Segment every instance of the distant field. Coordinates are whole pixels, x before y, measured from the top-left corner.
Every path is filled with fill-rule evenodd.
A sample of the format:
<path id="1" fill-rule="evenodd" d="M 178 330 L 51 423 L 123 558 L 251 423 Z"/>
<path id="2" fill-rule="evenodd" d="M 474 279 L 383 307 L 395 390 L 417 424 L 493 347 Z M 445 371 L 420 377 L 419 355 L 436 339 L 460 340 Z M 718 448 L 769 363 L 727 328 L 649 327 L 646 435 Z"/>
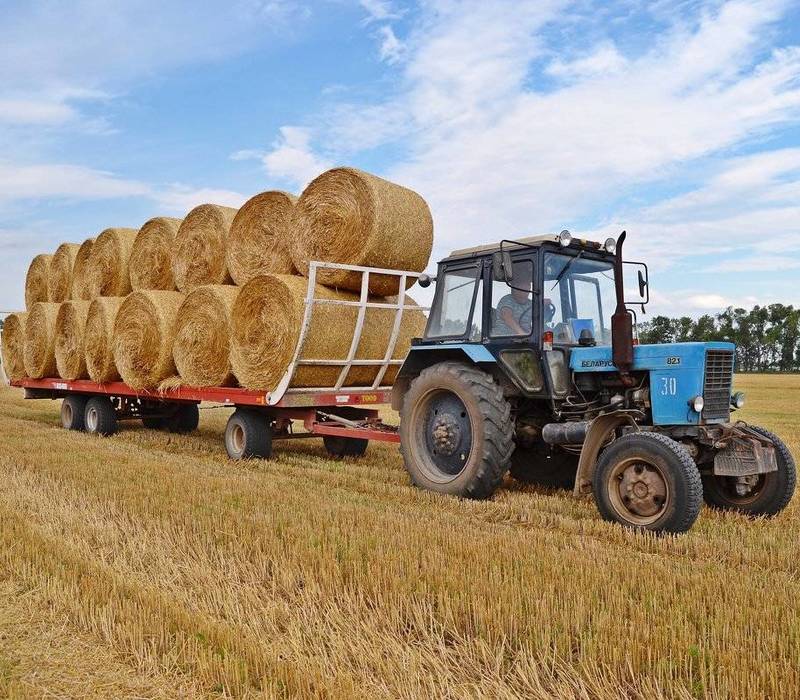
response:
<path id="1" fill-rule="evenodd" d="M 800 696 L 800 496 L 775 521 L 756 521 L 704 511 L 690 534 L 675 539 L 636 535 L 601 521 L 591 500 L 575 501 L 569 494 L 508 485 L 492 502 L 461 502 L 412 489 L 395 447 L 373 444 L 360 462 L 331 462 L 317 440 L 279 444 L 273 462 L 229 463 L 222 448 L 223 410 L 202 411 L 201 430 L 190 437 L 176 437 L 131 425 L 107 440 L 60 430 L 56 402 L 22 400 L 20 391 L 0 388 L 0 697 L 324 697 L 649 698 L 666 697 L 771 698 Z M 800 375 L 738 377 L 749 398 L 743 418 L 777 431 L 800 457 Z"/>

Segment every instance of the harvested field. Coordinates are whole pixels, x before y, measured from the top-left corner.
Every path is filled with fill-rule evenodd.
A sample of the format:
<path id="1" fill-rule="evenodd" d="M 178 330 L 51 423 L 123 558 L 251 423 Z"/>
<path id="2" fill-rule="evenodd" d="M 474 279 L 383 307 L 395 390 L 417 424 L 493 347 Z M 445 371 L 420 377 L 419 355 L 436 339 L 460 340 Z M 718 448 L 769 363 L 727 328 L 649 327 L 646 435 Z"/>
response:
<path id="1" fill-rule="evenodd" d="M 395 447 L 373 444 L 361 461 L 331 461 L 318 441 L 281 443 L 272 462 L 229 463 L 220 442 L 227 411 L 203 411 L 199 433 L 179 438 L 132 425 L 110 440 L 58 429 L 57 402 L 23 402 L 20 391 L 2 388 L 0 402 L 0 695 L 81 697 L 588 698 L 796 698 L 800 684 L 800 636 L 795 612 L 800 591 L 800 497 L 778 519 L 753 521 L 704 509 L 692 532 L 679 538 L 637 535 L 601 521 L 594 505 L 559 492 L 508 484 L 491 502 L 466 502 L 412 489 Z M 737 377 L 737 387 L 748 392 L 749 406 L 740 416 L 777 431 L 800 456 L 800 376 Z"/>

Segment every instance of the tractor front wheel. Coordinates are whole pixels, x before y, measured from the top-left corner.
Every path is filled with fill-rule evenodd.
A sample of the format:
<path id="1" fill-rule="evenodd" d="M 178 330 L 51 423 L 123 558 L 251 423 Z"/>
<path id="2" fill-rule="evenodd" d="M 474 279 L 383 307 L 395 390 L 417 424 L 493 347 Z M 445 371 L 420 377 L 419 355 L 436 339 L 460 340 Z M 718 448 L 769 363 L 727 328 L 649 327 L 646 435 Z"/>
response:
<path id="1" fill-rule="evenodd" d="M 760 427 L 749 426 L 755 431 L 772 441 L 776 451 L 777 471 L 752 476 L 740 477 L 709 475 L 703 477 L 703 493 L 705 501 L 709 506 L 722 510 L 730 510 L 752 516 L 774 516 L 787 506 L 795 490 L 796 478 L 796 469 L 794 460 L 787 446 L 774 434 Z"/>
<path id="2" fill-rule="evenodd" d="M 436 492 L 477 499 L 487 498 L 493 495 L 505 475 L 514 446 L 510 406 L 501 389 L 490 375 L 477 368 L 456 362 L 442 362 L 424 370 L 413 381 L 404 399 L 400 427 L 401 450 L 406 468 L 416 486 Z"/>
<path id="3" fill-rule="evenodd" d="M 702 503 L 702 485 L 699 472 L 686 447 L 664 435 L 650 432 L 627 433 L 614 441 L 600 454 L 593 476 L 593 490 L 597 506 L 604 519 L 617 522 L 633 529 L 660 532 L 681 533 L 690 529 L 698 516 Z"/>

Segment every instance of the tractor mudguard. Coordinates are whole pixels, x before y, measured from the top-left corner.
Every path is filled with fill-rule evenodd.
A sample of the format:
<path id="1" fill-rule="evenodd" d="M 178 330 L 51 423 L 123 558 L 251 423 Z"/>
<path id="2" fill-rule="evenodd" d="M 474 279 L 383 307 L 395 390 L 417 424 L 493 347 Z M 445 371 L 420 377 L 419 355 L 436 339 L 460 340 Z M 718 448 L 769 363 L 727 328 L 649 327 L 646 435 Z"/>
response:
<path id="1" fill-rule="evenodd" d="M 591 423 L 581 450 L 573 493 L 574 497 L 591 494 L 592 490 L 592 479 L 599 452 L 611 433 L 621 425 L 628 424 L 639 430 L 633 416 L 637 411 L 623 409 L 598 416 Z"/>

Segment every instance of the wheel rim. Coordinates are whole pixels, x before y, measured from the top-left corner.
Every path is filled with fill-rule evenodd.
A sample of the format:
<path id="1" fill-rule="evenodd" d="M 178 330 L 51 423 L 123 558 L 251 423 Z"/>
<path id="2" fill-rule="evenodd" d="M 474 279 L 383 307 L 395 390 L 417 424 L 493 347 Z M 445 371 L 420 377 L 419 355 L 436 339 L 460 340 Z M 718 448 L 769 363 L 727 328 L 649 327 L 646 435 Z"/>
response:
<path id="1" fill-rule="evenodd" d="M 62 423 L 66 425 L 71 425 L 73 421 L 73 410 L 71 404 L 68 402 L 64 402 L 62 405 Z"/>
<path id="2" fill-rule="evenodd" d="M 638 525 L 649 525 L 657 521 L 667 509 L 670 499 L 670 492 L 667 480 L 660 468 L 656 464 L 640 457 L 620 461 L 610 472 L 607 481 L 607 490 L 611 504 L 622 519 Z"/>
<path id="3" fill-rule="evenodd" d="M 469 460 L 473 441 L 473 431 L 470 417 L 463 401 L 454 393 L 447 390 L 440 389 L 429 392 L 421 399 L 415 408 L 412 424 L 415 437 L 417 463 L 428 478 L 437 483 L 445 483 L 456 479 L 464 470 Z"/>
<path id="4" fill-rule="evenodd" d="M 236 423 L 232 425 L 231 434 L 231 442 L 235 452 L 238 453 L 243 453 L 245 442 L 245 435 L 244 430 L 240 424 Z"/>
<path id="5" fill-rule="evenodd" d="M 89 430 L 93 432 L 96 431 L 98 423 L 98 410 L 94 407 L 90 407 L 87 412 L 86 419 L 86 423 Z"/>

